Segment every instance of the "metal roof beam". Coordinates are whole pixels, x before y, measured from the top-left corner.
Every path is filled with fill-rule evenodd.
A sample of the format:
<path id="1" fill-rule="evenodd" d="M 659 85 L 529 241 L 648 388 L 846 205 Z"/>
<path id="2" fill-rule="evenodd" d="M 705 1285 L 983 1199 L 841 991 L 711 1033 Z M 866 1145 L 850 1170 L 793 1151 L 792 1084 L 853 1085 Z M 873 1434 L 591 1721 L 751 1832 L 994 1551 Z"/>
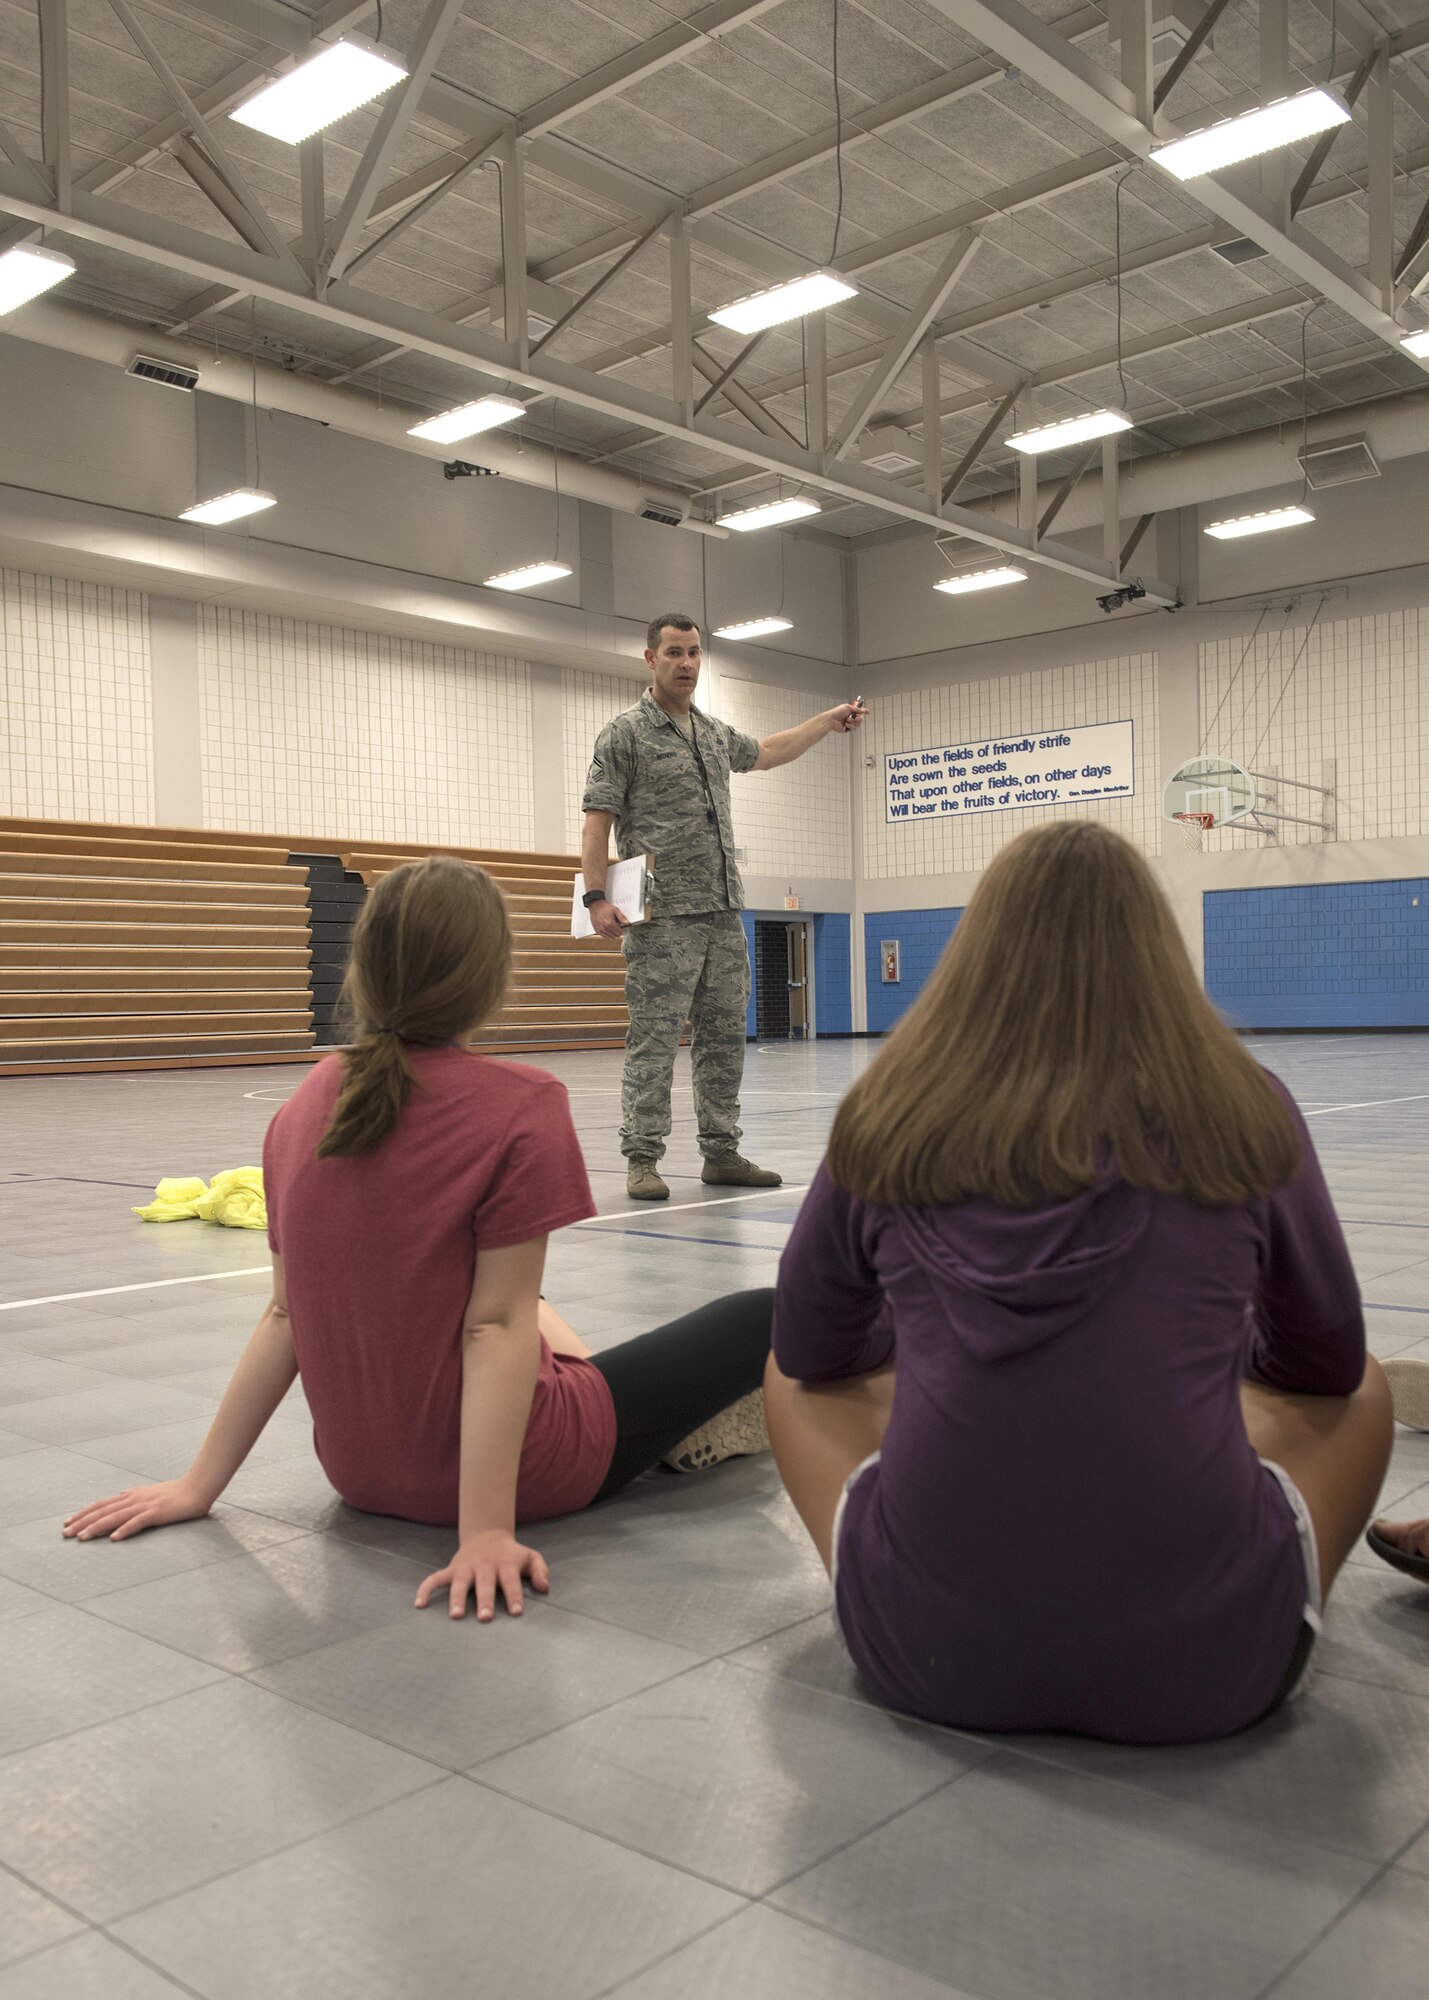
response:
<path id="1" fill-rule="evenodd" d="M 956 235 L 919 299 L 910 307 L 902 323 L 881 354 L 833 440 L 833 456 L 836 461 L 847 456 L 878 403 L 904 369 L 950 293 L 976 255 L 982 239 L 967 230 Z"/>
<path id="2" fill-rule="evenodd" d="M 1144 159 L 1156 142 L 1176 136 L 1177 129 L 1160 113 L 1151 125 L 1138 118 L 1131 91 L 1048 28 L 1018 0 L 929 0 L 929 4 L 957 27 L 983 41 L 1059 102 L 1136 158 Z M 1190 195 L 1209 211 L 1264 248 L 1283 266 L 1399 354 L 1401 332 L 1370 279 L 1338 258 L 1298 223 L 1279 221 L 1264 196 L 1250 185 L 1248 176 L 1208 175 L 1186 185 Z"/>
<path id="3" fill-rule="evenodd" d="M 246 241 L 254 231 L 274 260 L 299 269 L 295 259 L 239 167 L 210 124 L 204 111 L 188 92 L 128 4 L 128 0 L 109 0 L 109 6 L 178 110 L 186 129 L 201 144 L 208 166 L 223 184 L 232 200 L 249 217 L 249 229 L 243 231 Z"/>
<path id="4" fill-rule="evenodd" d="M 675 402 L 628 384 L 615 384 L 546 355 L 520 361 L 517 343 L 447 322 L 392 299 L 365 292 L 339 279 L 320 297 L 302 272 L 173 221 L 76 190 L 74 214 L 62 217 L 52 202 L 36 201 L 28 178 L 16 168 L 0 168 L 0 211 L 139 259 L 183 271 L 206 283 L 228 285 L 322 323 L 396 344 L 487 379 L 505 381 L 617 420 L 638 422 L 678 442 L 801 480 L 812 490 L 879 510 L 936 531 L 952 530 L 980 543 L 1094 583 L 1112 582 L 1110 566 L 1069 546 L 1037 539 L 1031 531 L 956 507 L 932 508 L 921 493 L 913 496 L 858 464 L 826 467 L 801 444 L 790 439 L 756 436 L 705 415 L 693 426 L 684 421 Z M 1147 585 L 1151 598 L 1170 602 L 1170 597 Z"/>
<path id="5" fill-rule="evenodd" d="M 463 0 L 429 0 L 411 48 L 405 55 L 408 73 L 404 81 L 384 99 L 376 127 L 369 138 L 338 213 L 331 226 L 321 262 L 329 280 L 342 275 L 369 220 L 380 185 L 420 103 L 423 94 L 463 6 Z"/>

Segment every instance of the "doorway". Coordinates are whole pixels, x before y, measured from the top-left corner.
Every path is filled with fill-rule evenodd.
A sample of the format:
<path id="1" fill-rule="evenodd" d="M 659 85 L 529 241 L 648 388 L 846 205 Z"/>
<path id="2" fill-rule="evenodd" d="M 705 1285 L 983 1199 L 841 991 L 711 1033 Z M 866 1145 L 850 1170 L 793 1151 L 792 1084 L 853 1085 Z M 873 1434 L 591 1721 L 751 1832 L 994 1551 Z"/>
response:
<path id="1" fill-rule="evenodd" d="M 756 1034 L 759 1039 L 810 1039 L 813 1032 L 813 1004 L 809 926 L 807 922 L 756 918 L 755 943 L 753 974 Z"/>

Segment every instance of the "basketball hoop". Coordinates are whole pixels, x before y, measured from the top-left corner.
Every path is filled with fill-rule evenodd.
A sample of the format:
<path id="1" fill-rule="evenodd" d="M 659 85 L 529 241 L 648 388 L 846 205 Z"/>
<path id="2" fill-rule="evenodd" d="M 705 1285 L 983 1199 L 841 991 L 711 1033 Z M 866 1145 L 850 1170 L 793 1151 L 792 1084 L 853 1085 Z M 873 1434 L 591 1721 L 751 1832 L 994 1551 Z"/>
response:
<path id="1" fill-rule="evenodd" d="M 1204 835 L 1215 827 L 1215 815 L 1210 812 L 1177 812 L 1171 816 L 1181 825 L 1184 844 L 1189 850 L 1198 851 L 1202 849 Z"/>

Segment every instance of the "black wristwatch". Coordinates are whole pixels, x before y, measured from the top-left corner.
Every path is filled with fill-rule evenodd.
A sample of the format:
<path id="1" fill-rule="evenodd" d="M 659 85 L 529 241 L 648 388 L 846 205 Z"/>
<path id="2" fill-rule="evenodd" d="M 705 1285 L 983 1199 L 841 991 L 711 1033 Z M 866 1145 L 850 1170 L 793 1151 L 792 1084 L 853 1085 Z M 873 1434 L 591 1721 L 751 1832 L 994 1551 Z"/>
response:
<path id="1" fill-rule="evenodd" d="M 594 889 L 585 893 L 582 899 L 584 907 L 588 909 L 599 903 L 607 901 L 606 892 L 602 889 Z"/>

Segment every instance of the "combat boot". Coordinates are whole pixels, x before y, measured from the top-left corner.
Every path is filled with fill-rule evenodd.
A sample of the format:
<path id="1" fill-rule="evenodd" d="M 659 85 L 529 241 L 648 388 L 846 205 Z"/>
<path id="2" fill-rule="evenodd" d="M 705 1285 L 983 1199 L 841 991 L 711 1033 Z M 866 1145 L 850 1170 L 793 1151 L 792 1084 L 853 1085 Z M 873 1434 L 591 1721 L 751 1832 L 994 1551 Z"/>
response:
<path id="1" fill-rule="evenodd" d="M 730 1153 L 704 1159 L 701 1177 L 704 1184 L 767 1188 L 782 1186 L 782 1176 L 773 1170 L 763 1169 L 737 1153 Z"/>
<path id="2" fill-rule="evenodd" d="M 627 1195 L 634 1200 L 657 1201 L 668 1199 L 670 1191 L 668 1185 L 659 1174 L 653 1160 L 632 1159 L 628 1162 Z"/>

